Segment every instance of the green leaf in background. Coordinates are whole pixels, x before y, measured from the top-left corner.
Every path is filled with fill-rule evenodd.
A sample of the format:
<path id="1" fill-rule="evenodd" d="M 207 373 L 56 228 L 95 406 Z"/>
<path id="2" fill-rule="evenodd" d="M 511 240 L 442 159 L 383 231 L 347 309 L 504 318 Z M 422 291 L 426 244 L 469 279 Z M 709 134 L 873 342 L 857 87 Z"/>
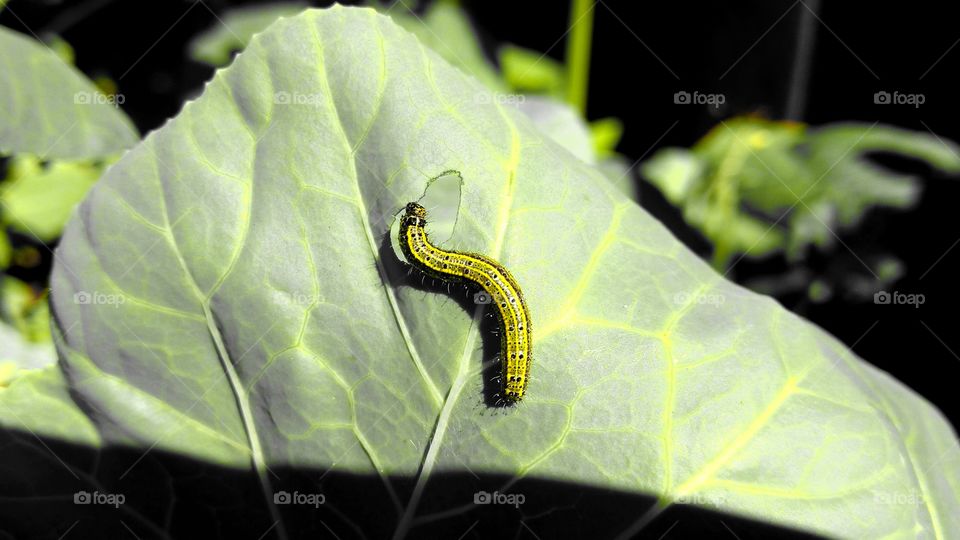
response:
<path id="1" fill-rule="evenodd" d="M 891 171 L 864 159 L 870 153 L 886 153 L 921 160 L 936 169 L 954 175 L 960 173 L 960 146 L 929 133 L 915 132 L 881 125 L 833 124 L 812 130 L 805 142 L 809 145 L 809 169 L 820 179 L 805 198 L 813 202 L 807 212 L 802 211 L 791 217 L 791 236 L 788 246 L 788 253 L 795 255 L 809 243 L 830 245 L 836 240 L 826 227 L 843 230 L 858 224 L 863 214 L 872 206 L 883 206 L 908 209 L 916 202 L 921 186 L 917 184 L 918 179 Z M 814 213 L 828 213 L 834 220 L 811 219 Z M 825 212 L 817 212 L 817 203 L 826 206 Z"/>
<path id="2" fill-rule="evenodd" d="M 595 152 L 598 157 L 604 158 L 616 155 L 615 150 L 622 136 L 624 128 L 622 121 L 616 118 L 611 117 L 598 120 L 591 122 L 589 126 L 593 141 Z"/>
<path id="3" fill-rule="evenodd" d="M 529 96 L 520 95 L 514 104 L 522 113 L 528 117 L 539 131 L 559 144 L 576 157 L 593 166 L 611 182 L 619 191 L 633 200 L 637 201 L 639 196 L 629 160 L 623 156 L 612 151 L 604 152 L 604 158 L 597 155 L 597 132 L 592 128 L 599 125 L 599 131 L 617 130 L 612 124 L 620 124 L 614 119 L 606 119 L 588 126 L 584 122 L 570 106 L 551 98 L 533 95 Z M 612 142 L 612 134 L 603 134 L 600 138 Z"/>
<path id="4" fill-rule="evenodd" d="M 56 350 L 51 342 L 40 344 L 28 342 L 14 329 L 0 322 L 0 425 L 5 430 L 22 430 L 32 434 L 53 437 L 57 439 L 95 445 L 99 443 L 96 431 L 91 421 L 83 414 L 70 397 L 62 372 L 56 366 Z M 11 485 L 24 474 L 23 461 L 8 461 L 0 465 L 7 485 Z M 32 452 L 43 461 L 53 461 L 53 457 L 42 446 L 38 445 Z M 30 444 L 21 448 L 30 448 Z"/>
<path id="5" fill-rule="evenodd" d="M 495 92 L 507 92 L 506 87 L 501 76 L 485 55 L 476 33 L 465 11 L 454 3 L 440 0 L 430 3 L 422 15 L 417 15 L 413 10 L 415 3 L 395 2 L 381 8 L 376 2 L 370 3 L 384 14 L 390 16 L 394 22 L 414 34 L 422 44 L 429 48 L 452 65 L 475 77 L 487 88 Z"/>
<path id="6" fill-rule="evenodd" d="M 504 80 L 513 92 L 547 95 L 552 97 L 558 101 L 562 101 L 565 96 L 566 90 L 565 70 L 562 64 L 542 53 L 513 45 L 503 45 L 498 50 L 498 57 Z"/>
<path id="7" fill-rule="evenodd" d="M 225 11 L 210 28 L 194 37 L 189 46 L 189 55 L 195 60 L 216 67 L 221 67 L 230 63 L 233 53 L 244 49 L 255 34 L 263 30 L 279 18 L 296 15 L 308 6 L 302 2 L 281 2 L 262 5 L 255 5 L 233 8 Z"/>
<path id="8" fill-rule="evenodd" d="M 592 124 L 588 127 L 571 107 L 552 98 L 534 95 L 528 96 L 520 95 L 514 105 L 530 119 L 538 130 L 562 146 L 572 154 L 587 163 L 593 165 L 620 191 L 631 199 L 637 201 L 639 196 L 629 160 L 623 156 L 611 151 L 604 152 L 602 159 L 597 153 L 597 126 L 600 132 L 614 131 L 618 128 L 612 124 L 620 124 L 616 119 L 606 119 Z M 612 140 L 613 133 L 603 133 L 599 138 L 616 145 Z"/>
<path id="9" fill-rule="evenodd" d="M 846 265 L 843 260 L 834 263 L 824 275 L 819 275 L 809 268 L 801 264 L 792 265 L 786 272 L 750 278 L 743 284 L 757 293 L 779 297 L 799 293 L 805 293 L 808 300 L 817 303 L 827 302 L 840 293 L 846 302 L 872 302 L 874 294 L 879 290 L 890 290 L 896 281 L 904 275 L 904 265 L 900 260 L 888 255 L 865 255 L 862 258 L 852 256 Z M 872 273 L 863 272 L 864 265 L 871 269 Z"/>
<path id="10" fill-rule="evenodd" d="M 493 98 L 507 103 L 535 99 L 534 106 L 520 109 L 539 113 L 548 98 L 558 107 L 570 108 L 564 102 L 567 92 L 567 83 L 564 66 L 544 53 L 509 44 L 498 47 L 497 54 L 500 68 L 499 72 L 485 56 L 476 32 L 473 28 L 465 11 L 453 2 L 438 1 L 430 4 L 423 16 L 418 16 L 401 1 L 380 10 L 396 22 L 416 35 L 421 42 L 450 63 L 476 78 L 495 94 Z M 589 130 L 594 148 L 591 162 L 610 159 L 607 167 L 616 172 L 617 185 L 629 193 L 633 192 L 632 175 L 624 174 L 623 157 L 616 154 L 615 149 L 623 133 L 623 123 L 617 118 L 606 118 L 590 123 Z M 578 122 L 584 123 L 575 110 L 571 112 Z M 628 177 L 629 182 L 618 181 Z"/>
<path id="11" fill-rule="evenodd" d="M 624 156 L 620 154 L 614 154 L 594 164 L 598 171 L 606 177 L 616 189 L 633 201 L 639 204 L 640 200 L 640 195 L 636 181 L 634 176 L 631 162 Z"/>
<path id="12" fill-rule="evenodd" d="M 591 135 L 587 127 L 574 110 L 565 104 L 549 98 L 537 96 L 521 96 L 515 106 L 532 121 L 536 128 L 578 158 L 589 164 L 596 163 L 596 157 L 591 139 Z"/>
<path id="13" fill-rule="evenodd" d="M 65 63 L 71 66 L 75 64 L 76 56 L 73 47 L 65 40 L 62 37 L 54 35 L 48 39 L 45 44 L 54 53 Z"/>
<path id="14" fill-rule="evenodd" d="M 0 275 L 0 314 L 6 323 L 13 326 L 26 341 L 33 343 L 51 343 L 50 324 L 50 316 L 46 292 L 39 292 L 28 284 L 9 276 Z"/>
<path id="15" fill-rule="evenodd" d="M 16 497 L 6 503 L 0 512 L 4 517 L 3 529 L 10 537 L 27 538 L 44 538 L 49 533 L 61 530 L 67 514 L 73 515 L 66 527 L 89 515 L 88 507 L 63 504 L 64 512 L 54 517 L 39 509 L 54 501 L 70 501 L 81 484 L 90 492 L 103 487 L 95 481 L 87 483 L 82 481 L 94 478 L 77 467 L 70 467 L 63 460 L 69 458 L 62 445 L 70 445 L 87 449 L 82 461 L 94 464 L 102 441 L 94 424 L 72 399 L 62 371 L 55 365 L 56 355 L 52 343 L 42 346 L 16 343 L 21 338 L 16 332 L 0 324 L 0 443 L 4 460 L 0 462 L 4 494 L 17 493 Z M 25 528 L 16 535 L 9 534 L 15 523 Z M 135 523 L 126 512 L 121 511 L 123 518 Z"/>
<path id="16" fill-rule="evenodd" d="M 57 454 L 50 449 L 50 443 L 41 442 L 40 436 L 59 443 L 72 443 L 95 449 L 101 446 L 101 441 L 93 423 L 80 409 L 71 397 L 63 373 L 56 364 L 57 357 L 53 342 L 35 343 L 27 340 L 15 329 L 0 321 L 0 442 L 4 459 L 0 463 L 0 474 L 4 479 L 4 493 L 10 493 L 12 489 L 22 488 L 22 496 L 18 501 L 36 500 L 32 497 L 46 495 L 51 489 L 68 491 L 75 488 L 76 474 L 71 472 L 65 483 L 53 480 L 57 473 L 67 470 Z M 4 299 L 12 278 L 5 278 Z M 45 320 L 49 328 L 49 316 Z M 34 529 L 38 536 L 42 531 Z M 9 521 L 5 520 L 5 531 Z M 19 512 L 11 510 L 11 515 Z"/>
<path id="17" fill-rule="evenodd" d="M 810 244 L 829 248 L 835 240 L 834 234 L 856 225 L 865 211 L 874 206 L 905 208 L 914 203 L 919 189 L 914 179 L 882 168 L 864 159 L 870 152 L 888 152 L 925 161 L 932 166 L 951 173 L 960 172 L 960 153 L 957 146 L 927 134 L 878 125 L 838 124 L 815 128 L 788 122 L 776 122 L 753 118 L 740 118 L 722 122 L 690 150 L 662 149 L 643 165 L 644 175 L 674 204 L 682 208 L 687 221 L 702 231 L 715 245 L 714 264 L 721 269 L 737 252 L 758 256 L 785 249 L 791 257 L 798 258 Z"/>
<path id="18" fill-rule="evenodd" d="M 858 358 L 831 336 L 776 304 L 721 278 L 599 173 L 540 132 L 523 114 L 476 97 L 488 91 L 375 11 L 336 7 L 280 21 L 263 32 L 174 119 L 127 153 L 95 186 L 63 233 L 51 283 L 60 363 L 72 393 L 97 427 L 96 438 L 81 421 L 70 435 L 95 447 L 120 446 L 176 455 L 255 474 L 281 528 L 268 467 L 342 473 L 375 480 L 362 500 L 392 500 L 397 514 L 382 518 L 398 537 L 417 537 L 419 520 L 448 521 L 476 508 L 470 493 L 455 501 L 438 492 L 445 473 L 499 475 L 506 491 L 538 478 L 652 496 L 657 502 L 597 523 L 601 535 L 633 535 L 671 505 L 697 500 L 718 510 L 837 537 L 960 536 L 960 453 L 954 433 L 939 412 L 907 388 Z M 518 408 L 485 415 L 482 339 L 473 316 L 447 297 L 405 285 L 392 259 L 381 259 L 381 242 L 398 208 L 421 195 L 428 178 L 452 168 L 463 178 L 458 226 L 446 247 L 487 253 L 511 268 L 531 306 L 536 353 L 528 399 Z M 884 505 L 883 500 L 920 495 L 916 504 Z M 57 524 L 59 515 L 47 506 L 42 523 Z M 551 518 L 576 506 L 543 508 Z M 159 513 L 157 528 L 172 522 L 169 513 Z"/>
<path id="19" fill-rule="evenodd" d="M 113 105 L 113 99 L 98 92 L 91 82 L 42 43 L 21 35 L 6 28 L 0 27 L 0 50 L 5 51 L 0 57 L 0 156 L 21 153 L 32 153 L 48 159 L 83 159 L 98 158 L 119 153 L 135 143 L 139 138 L 129 119 Z"/>
<path id="20" fill-rule="evenodd" d="M 583 127 L 572 127 L 568 119 L 555 117 L 555 111 L 570 108 L 562 102 L 567 92 L 563 65 L 544 54 L 513 45 L 503 45 L 497 51 L 500 71 L 488 60 L 466 12 L 454 2 L 431 2 L 422 15 L 416 12 L 417 3 L 394 2 L 386 5 L 372 0 L 369 5 L 415 35 L 419 41 L 451 64 L 475 77 L 495 94 L 487 98 L 505 103 L 521 105 L 526 100 L 536 100 L 528 107 L 521 107 L 524 111 L 547 117 L 543 119 L 565 129 L 553 138 L 578 137 Z M 222 20 L 193 40 L 190 47 L 192 58 L 220 68 L 228 63 L 232 53 L 243 49 L 251 37 L 282 16 L 289 16 L 302 10 L 304 6 L 298 3 L 282 3 L 229 10 L 222 16 Z M 628 171 L 624 158 L 614 151 L 623 131 L 622 121 L 615 118 L 606 118 L 591 123 L 588 128 L 594 148 L 589 154 L 595 156 L 586 160 L 592 163 L 597 159 L 606 160 L 603 168 L 609 168 L 618 188 L 634 197 L 633 177 Z M 574 110 L 572 121 L 587 126 Z M 547 111 L 547 100 L 540 96 L 548 96 L 553 106 Z M 588 153 L 573 152 L 583 159 Z"/>
<path id="21" fill-rule="evenodd" d="M 52 343 L 49 339 L 46 343 L 36 343 L 25 340 L 15 329 L 3 323 L 0 323 L 0 373 L 0 388 L 9 386 L 10 382 L 20 375 L 29 371 L 54 366 L 56 362 L 56 352 Z"/>
<path id="22" fill-rule="evenodd" d="M 46 487 L 39 483 L 50 478 L 45 473 L 61 466 L 54 455 L 34 440 L 24 443 L 33 437 L 47 437 L 60 441 L 86 445 L 93 449 L 99 447 L 102 442 L 93 423 L 76 405 L 70 396 L 63 374 L 55 365 L 40 369 L 18 369 L 13 361 L 0 360 L 0 428 L 7 433 L 26 432 L 15 446 L 7 446 L 4 451 L 5 457 L 11 458 L 16 450 L 19 459 L 9 459 L 0 464 L 0 470 L 8 487 L 20 484 L 24 477 L 30 478 L 24 484 L 34 483 L 40 490 Z M 34 361 L 41 357 L 56 360 L 55 350 L 50 346 L 44 352 L 35 354 Z M 36 463 L 36 469 L 23 468 L 26 463 Z M 17 334 L 13 331 L 6 339 L 17 339 Z M 20 457 L 29 453 L 32 459 L 26 460 Z"/>
<path id="23" fill-rule="evenodd" d="M 45 164 L 37 157 L 22 153 L 11 159 L 8 170 L 8 177 L 0 186 L 0 222 L 45 242 L 52 241 L 59 236 L 72 211 L 99 178 L 105 167 L 103 163 L 55 161 Z"/>
<path id="24" fill-rule="evenodd" d="M 5 230 L 0 230 L 0 271 L 5 270 L 10 265 L 12 254 L 12 246 L 9 238 Z"/>
<path id="25" fill-rule="evenodd" d="M 431 3 L 422 15 L 416 13 L 417 2 L 395 2 L 385 5 L 374 0 L 367 3 L 373 8 L 389 16 L 398 24 L 416 35 L 422 43 L 444 58 L 453 65 L 476 77 L 489 88 L 505 91 L 505 86 L 496 70 L 486 58 L 471 24 L 465 12 L 453 3 L 439 1 Z M 307 6 L 299 2 L 291 2 L 236 8 L 225 11 L 218 22 L 192 40 L 189 48 L 191 57 L 198 61 L 220 68 L 228 64 L 233 53 L 244 49 L 252 36 L 261 31 L 280 18 L 295 15 Z"/>
<path id="26" fill-rule="evenodd" d="M 87 450 L 84 462 L 91 463 L 103 443 L 94 424 L 72 399 L 63 373 L 56 364 L 56 352 L 52 343 L 38 344 L 26 342 L 17 331 L 0 322 L 0 445 L 3 449 L 0 470 L 3 480 L 3 495 L 18 493 L 16 497 L 6 503 L 2 511 L 4 532 L 11 537 L 40 538 L 63 525 L 63 514 L 50 521 L 41 508 L 50 500 L 70 500 L 82 479 L 90 477 L 78 468 L 71 468 L 62 459 L 69 459 L 61 445 L 72 444 Z M 19 534 L 9 535 L 14 522 L 27 528 Z M 31 506 L 32 511 L 20 511 Z"/>

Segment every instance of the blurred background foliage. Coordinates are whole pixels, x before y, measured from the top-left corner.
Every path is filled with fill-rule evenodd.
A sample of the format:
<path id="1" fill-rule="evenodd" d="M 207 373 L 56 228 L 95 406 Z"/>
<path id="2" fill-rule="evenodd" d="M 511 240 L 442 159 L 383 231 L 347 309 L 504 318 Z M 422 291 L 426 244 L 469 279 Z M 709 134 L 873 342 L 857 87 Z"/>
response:
<path id="1" fill-rule="evenodd" d="M 910 209 L 918 200 L 920 188 L 919 179 L 874 164 L 868 155 L 881 152 L 922 161 L 946 173 L 960 174 L 960 155 L 956 146 L 935 136 L 877 124 L 839 123 L 815 127 L 796 122 L 774 121 L 756 117 L 738 117 L 721 122 L 690 149 L 664 147 L 641 165 L 642 174 L 663 193 L 669 202 L 682 209 L 684 219 L 703 234 L 713 246 L 712 264 L 719 271 L 724 271 L 741 256 L 764 257 L 784 253 L 791 267 L 782 274 L 752 278 L 747 284 L 759 292 L 776 295 L 804 290 L 813 302 L 827 301 L 837 289 L 862 301 L 884 289 L 903 274 L 902 264 L 894 253 L 873 252 L 861 266 L 815 278 L 804 265 L 812 249 L 828 256 L 839 249 L 840 235 L 856 230 L 871 207 Z"/>
<path id="2" fill-rule="evenodd" d="M 800 294 L 809 302 L 825 302 L 838 295 L 861 302 L 901 277 L 905 266 L 896 254 L 878 248 L 860 256 L 844 253 L 839 233 L 856 232 L 871 208 L 910 209 L 917 203 L 922 186 L 917 178 L 879 164 L 873 156 L 883 154 L 916 160 L 943 174 L 960 175 L 960 152 L 954 143 L 936 135 L 879 124 L 839 123 L 815 126 L 758 115 L 734 116 L 720 121 L 689 148 L 666 147 L 648 156 L 623 156 L 616 151 L 625 130 L 644 130 L 647 126 L 627 124 L 615 117 L 591 118 L 586 109 L 595 4 L 572 0 L 568 20 L 579 22 L 567 38 L 564 63 L 542 52 L 507 43 L 496 43 L 492 55 L 458 2 L 440 0 L 421 6 L 410 3 L 366 3 L 393 18 L 449 62 L 483 82 L 502 105 L 517 107 L 559 144 L 606 175 L 615 186 L 643 206 L 641 183 L 653 185 L 710 247 L 709 260 L 718 271 L 726 273 L 743 258 L 760 259 L 781 258 L 786 262 L 743 280 L 749 288 L 779 297 Z M 86 132 L 45 128 L 36 118 L 17 125 L 17 132 L 0 129 L 0 318 L 0 387 L 22 373 L 52 364 L 46 277 L 58 237 L 71 212 L 108 166 L 133 144 L 135 137 L 108 137 L 72 160 L 50 154 L 59 141 Z M 74 50 L 63 39 L 52 33 L 33 43 L 29 52 L 47 60 L 42 63 L 6 58 L 12 69 L 0 69 L 0 95 L 16 95 L 23 81 L 33 77 L 60 94 L 58 99 L 40 105 L 58 118 L 84 125 L 98 122 L 130 129 L 119 100 L 102 99 L 108 106 L 92 107 L 78 101 Z M 280 17 L 292 15 L 307 7 L 306 3 L 291 2 L 227 8 L 215 15 L 217 22 L 184 45 L 184 57 L 217 68 L 226 67 L 252 36 Z M 121 97 L 117 81 L 92 72 L 82 83 L 100 98 Z M 38 105 L 26 100 L 11 100 L 0 121 L 35 116 Z M 0 46 L 15 39 L 18 47 L 29 47 L 9 29 L 0 28 Z M 811 259 L 831 261 L 814 270 Z"/>
<path id="3" fill-rule="evenodd" d="M 99 77 L 91 81 L 74 68 L 74 51 L 66 41 L 52 34 L 43 43 L 0 27 L 0 45 L 6 57 L 0 70 L 0 91 L 5 96 L 0 133 L 0 296 L 0 388 L 8 386 L 15 378 L 54 365 L 56 357 L 52 343 L 48 297 L 48 275 L 52 251 L 74 209 L 122 150 L 137 140 L 131 123 L 118 108 L 91 107 L 90 100 L 99 95 L 106 98 L 116 90 L 111 79 Z M 77 143 L 71 140 L 71 132 L 88 139 Z M 43 85 L 44 93 L 36 92 L 36 85 Z"/>

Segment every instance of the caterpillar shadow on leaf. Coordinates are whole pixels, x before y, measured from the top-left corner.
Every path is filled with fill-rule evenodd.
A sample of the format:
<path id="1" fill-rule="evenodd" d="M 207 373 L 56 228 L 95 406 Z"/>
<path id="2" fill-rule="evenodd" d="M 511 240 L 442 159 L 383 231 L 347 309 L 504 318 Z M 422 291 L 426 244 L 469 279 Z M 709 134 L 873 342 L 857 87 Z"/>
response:
<path id="1" fill-rule="evenodd" d="M 398 258 L 393 247 L 391 234 L 389 230 L 381 236 L 378 255 L 389 285 L 395 289 L 402 287 L 408 287 L 426 294 L 440 294 L 457 304 L 472 318 L 477 308 L 474 295 L 483 291 L 479 287 L 466 283 L 454 283 L 429 276 Z M 483 381 L 482 400 L 486 407 L 501 409 L 514 405 L 513 401 L 504 399 L 501 369 L 501 363 L 504 359 L 499 358 L 501 347 L 499 332 L 499 323 L 492 305 L 486 305 L 478 327 L 481 342 L 482 362 L 481 376 Z"/>

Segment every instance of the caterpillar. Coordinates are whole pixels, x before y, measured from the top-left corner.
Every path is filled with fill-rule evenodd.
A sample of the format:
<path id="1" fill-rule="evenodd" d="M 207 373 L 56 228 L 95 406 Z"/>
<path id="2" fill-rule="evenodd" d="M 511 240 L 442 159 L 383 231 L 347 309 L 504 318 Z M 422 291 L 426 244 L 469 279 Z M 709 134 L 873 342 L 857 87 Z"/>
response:
<path id="1" fill-rule="evenodd" d="M 427 223 L 427 213 L 425 208 L 416 202 L 411 202 L 406 205 L 399 229 L 399 244 L 408 263 L 428 276 L 449 282 L 475 285 L 484 291 L 475 296 L 477 303 L 493 303 L 499 324 L 501 372 L 500 376 L 503 398 L 510 404 L 518 402 L 524 397 L 532 358 L 532 333 L 529 309 L 519 286 L 508 270 L 497 262 L 485 256 L 473 253 L 443 250 L 430 243 L 425 227 Z"/>

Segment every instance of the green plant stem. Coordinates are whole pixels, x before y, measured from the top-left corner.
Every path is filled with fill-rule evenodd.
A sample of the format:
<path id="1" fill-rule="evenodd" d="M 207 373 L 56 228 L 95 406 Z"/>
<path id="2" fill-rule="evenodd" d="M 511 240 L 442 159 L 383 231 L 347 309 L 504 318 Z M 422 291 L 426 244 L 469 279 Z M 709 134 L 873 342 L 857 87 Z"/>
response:
<path id="1" fill-rule="evenodd" d="M 713 197 L 721 212 L 713 215 L 705 224 L 704 228 L 708 238 L 715 241 L 714 251 L 711 263 L 715 270 L 719 272 L 725 270 L 733 252 L 733 244 L 724 233 L 723 229 L 733 222 L 739 205 L 739 176 L 749 155 L 749 150 L 745 143 L 741 142 L 732 144 L 719 166 L 713 178 L 708 195 Z"/>
<path id="2" fill-rule="evenodd" d="M 567 42 L 566 55 L 567 81 L 567 101 L 582 117 L 586 118 L 587 95 L 589 80 L 590 59 L 594 12 L 594 4 L 588 0 L 572 0 L 570 15 L 570 23 L 571 33 Z"/>

